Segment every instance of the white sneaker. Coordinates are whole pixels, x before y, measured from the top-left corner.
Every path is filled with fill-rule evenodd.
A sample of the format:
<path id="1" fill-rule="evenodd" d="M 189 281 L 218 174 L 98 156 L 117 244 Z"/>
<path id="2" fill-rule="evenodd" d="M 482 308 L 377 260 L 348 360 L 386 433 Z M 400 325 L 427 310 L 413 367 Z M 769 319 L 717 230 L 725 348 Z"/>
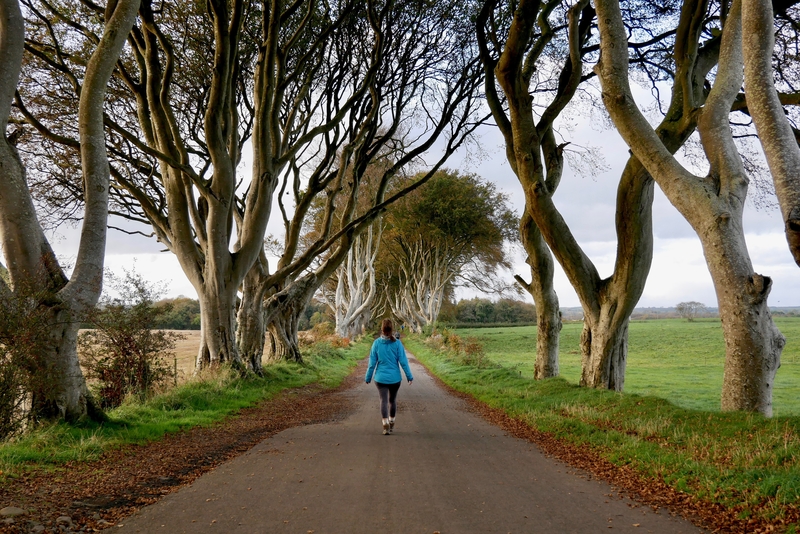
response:
<path id="1" fill-rule="evenodd" d="M 390 432 L 390 422 L 387 418 L 382 420 L 383 431 L 383 435 L 388 435 Z"/>
<path id="2" fill-rule="evenodd" d="M 389 421 L 389 432 L 392 433 L 395 424 L 395 420 L 394 418 L 390 418 Z"/>

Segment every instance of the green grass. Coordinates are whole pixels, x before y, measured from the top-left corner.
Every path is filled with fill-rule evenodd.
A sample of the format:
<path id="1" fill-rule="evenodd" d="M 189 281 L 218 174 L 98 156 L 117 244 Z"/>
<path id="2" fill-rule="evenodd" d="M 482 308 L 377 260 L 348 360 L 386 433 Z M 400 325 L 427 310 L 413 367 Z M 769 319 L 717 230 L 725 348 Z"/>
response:
<path id="1" fill-rule="evenodd" d="M 333 349 L 330 345 L 320 344 L 304 352 L 305 364 L 281 363 L 265 366 L 265 377 L 239 377 L 228 368 L 191 381 L 142 403 L 129 403 L 108 412 L 108 421 L 101 424 L 89 423 L 82 425 L 53 424 L 36 429 L 15 440 L 0 445 L 0 470 L 5 477 L 16 477 L 22 470 L 51 469 L 67 462 L 95 459 L 106 450 L 132 443 L 144 443 L 160 439 L 166 434 L 199 426 L 206 426 L 220 421 L 241 409 L 270 398 L 288 388 L 294 388 L 316 382 L 327 388 L 337 387 L 369 349 L 367 343 L 358 343 L 346 349 Z"/>
<path id="2" fill-rule="evenodd" d="M 724 343 L 719 320 L 704 319 L 691 322 L 675 319 L 632 321 L 629 328 L 629 349 L 624 388 L 626 392 L 662 397 L 681 407 L 708 410 L 719 410 L 724 358 Z M 515 366 L 524 376 L 533 377 L 536 340 L 536 327 L 506 327 L 487 329 L 459 329 L 455 331 L 461 337 L 476 337 L 484 346 L 487 356 L 493 361 L 505 366 Z M 800 415 L 800 318 L 776 318 L 775 322 L 788 340 L 782 356 L 782 364 L 776 376 L 773 403 L 774 415 Z M 577 384 L 580 376 L 580 355 L 579 342 L 582 323 L 565 323 L 561 332 L 559 361 L 561 376 L 571 383 Z"/>
<path id="3" fill-rule="evenodd" d="M 562 377 L 535 382 L 526 367 L 491 364 L 480 368 L 467 365 L 415 339 L 406 339 L 406 346 L 445 383 L 513 416 L 523 420 L 536 429 L 549 433 L 566 442 L 590 447 L 615 464 L 631 466 L 643 475 L 660 478 L 677 489 L 736 509 L 741 517 L 756 516 L 767 519 L 781 518 L 789 506 L 796 507 L 800 502 L 800 417 L 776 417 L 769 420 L 758 415 L 686 409 L 659 397 L 581 388 Z M 504 345 L 512 353 L 515 346 L 501 343 L 501 338 L 513 334 L 518 351 L 522 334 L 506 332 L 487 337 L 487 351 L 494 356 Z M 713 332 L 713 325 L 699 323 L 699 331 Z M 691 336 L 682 342 L 689 346 L 701 336 Z"/>

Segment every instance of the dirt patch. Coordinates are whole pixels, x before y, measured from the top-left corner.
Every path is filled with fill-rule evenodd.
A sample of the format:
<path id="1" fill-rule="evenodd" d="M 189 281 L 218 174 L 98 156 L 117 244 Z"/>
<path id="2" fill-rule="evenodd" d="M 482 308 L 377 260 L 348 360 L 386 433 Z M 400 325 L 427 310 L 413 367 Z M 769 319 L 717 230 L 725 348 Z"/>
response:
<path id="1" fill-rule="evenodd" d="M 248 450 L 261 441 L 287 428 L 336 420 L 345 416 L 353 406 L 348 397 L 339 393 L 352 387 L 363 379 L 367 361 L 362 361 L 355 371 L 335 390 L 326 390 L 315 384 L 285 391 L 276 397 L 253 407 L 247 408 L 217 424 L 165 436 L 163 440 L 139 446 L 134 445 L 107 452 L 99 460 L 82 463 L 68 463 L 56 472 L 25 475 L 0 488 L 0 503 L 4 506 L 15 506 L 28 511 L 25 515 L 14 518 L 14 524 L 0 523 L 0 532 L 16 533 L 37 532 L 92 532 L 113 526 L 120 519 L 191 483 L 201 475 L 230 459 Z"/>

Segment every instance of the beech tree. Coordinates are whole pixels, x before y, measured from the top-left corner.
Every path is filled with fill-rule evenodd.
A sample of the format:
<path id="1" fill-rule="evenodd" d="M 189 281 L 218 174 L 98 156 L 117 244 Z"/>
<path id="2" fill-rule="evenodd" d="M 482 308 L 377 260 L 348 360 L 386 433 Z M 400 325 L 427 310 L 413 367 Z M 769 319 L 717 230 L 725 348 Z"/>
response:
<path id="1" fill-rule="evenodd" d="M 303 311 L 315 293 L 345 260 L 353 243 L 389 205 L 426 183 L 485 119 L 481 112 L 479 88 L 482 84 L 482 70 L 466 30 L 469 26 L 469 5 L 451 1 L 431 3 L 423 2 L 386 3 L 381 36 L 382 52 L 379 69 L 370 85 L 368 103 L 353 108 L 362 115 L 353 114 L 348 123 L 352 126 L 345 143 L 326 152 L 328 160 L 314 169 L 311 180 L 303 182 L 297 165 L 286 179 L 279 196 L 285 228 L 282 253 L 272 273 L 262 261 L 245 281 L 239 317 L 241 346 L 248 346 L 247 365 L 260 359 L 262 346 L 267 360 L 301 360 L 297 339 L 297 328 Z M 301 244 L 301 237 L 309 219 L 309 210 L 315 198 L 323 199 L 323 214 L 315 237 Z M 388 190 L 395 177 L 420 166 L 424 154 L 431 167 L 400 187 Z M 259 320 L 266 317 L 266 346 Z M 370 165 L 389 160 L 374 167 L 374 175 L 368 177 Z M 431 151 L 437 141 L 441 148 Z"/>
<path id="2" fill-rule="evenodd" d="M 373 225 L 369 226 L 366 232 L 357 236 L 347 255 L 346 259 L 331 278 L 333 288 L 332 294 L 324 294 L 326 302 L 334 313 L 336 334 L 341 337 L 352 338 L 362 334 L 371 318 L 372 307 L 375 303 L 377 290 L 375 264 L 380 247 L 383 225 L 380 217 Z"/>
<path id="3" fill-rule="evenodd" d="M 209 2 L 207 11 L 202 2 L 185 1 L 158 5 L 146 0 L 140 8 L 140 24 L 134 28 L 130 41 L 134 55 L 119 63 L 115 105 L 105 117 L 117 163 L 113 168 L 121 215 L 149 223 L 159 241 L 173 252 L 198 293 L 201 306 L 202 337 L 196 367 L 228 362 L 242 366 L 234 338 L 235 299 L 245 276 L 261 253 L 264 233 L 278 185 L 283 174 L 308 145 L 329 151 L 347 139 L 349 113 L 369 100 L 368 88 L 380 65 L 382 45 L 380 33 L 363 32 L 364 25 L 380 24 L 385 11 L 362 8 L 349 1 L 325 6 L 317 2 Z M 30 15 L 57 29 L 28 46 L 34 55 L 49 47 L 65 51 L 51 61 L 40 61 L 40 70 L 54 80 L 71 79 L 81 66 L 70 35 L 92 36 L 92 28 L 80 23 L 81 17 L 91 19 L 98 6 L 86 1 L 79 7 L 47 1 Z M 252 177 L 248 182 L 236 176 L 244 143 L 252 136 L 253 149 Z M 52 141 L 64 141 L 51 123 L 34 124 L 41 135 Z M 21 105 L 36 101 L 31 89 L 20 97 Z"/>
<path id="4" fill-rule="evenodd" d="M 538 318 L 536 378 L 558 374 L 558 333 L 560 326 L 557 301 L 552 288 L 552 262 L 547 247 L 552 251 L 578 294 L 584 313 L 584 326 L 581 337 L 582 369 L 580 382 L 583 386 L 623 390 L 629 317 L 642 293 L 652 258 L 652 216 L 653 180 L 637 158 L 630 158 L 621 176 L 617 192 L 617 252 L 614 272 L 609 278 L 600 278 L 597 269 L 578 243 L 552 199 L 563 175 L 565 143 L 558 144 L 555 129 L 557 120 L 575 95 L 581 81 L 592 76 L 584 70 L 584 59 L 597 49 L 590 39 L 595 13 L 588 1 L 578 1 L 571 6 L 559 1 L 521 0 L 510 13 L 495 0 L 486 0 L 477 23 L 477 36 L 486 73 L 486 95 L 496 122 L 505 140 L 507 158 L 523 188 L 527 205 L 519 227 L 534 277 L 530 285 L 521 281 L 534 296 Z M 666 40 L 676 32 L 662 29 L 663 19 L 672 20 L 675 9 L 671 2 L 654 7 L 645 1 L 628 5 L 628 30 L 643 41 L 629 44 L 644 64 L 659 62 L 661 58 L 650 59 L 648 48 L 658 44 L 656 53 L 662 55 Z M 692 133 L 693 126 L 675 120 L 668 114 L 657 129 L 671 152 L 676 151 Z M 566 18 L 565 23 L 553 22 L 557 15 Z M 547 86 L 547 80 L 555 81 L 555 86 Z"/>
<path id="5" fill-rule="evenodd" d="M 103 123 L 103 112 L 107 85 L 136 17 L 139 0 L 112 0 L 99 13 L 103 22 L 103 33 L 93 41 L 82 43 L 91 53 L 82 75 L 73 80 L 80 93 L 77 121 L 78 145 L 82 190 L 85 200 L 80 242 L 76 261 L 71 276 L 67 276 L 56 258 L 40 224 L 26 179 L 26 169 L 13 142 L 18 135 L 6 136 L 11 110 L 22 66 L 25 40 L 24 18 L 17 0 L 1 0 L 0 5 L 0 126 L 4 135 L 0 143 L 0 237 L 11 283 L 0 278 L 0 300 L 12 299 L 33 287 L 37 296 L 36 308 L 46 316 L 49 332 L 38 356 L 38 372 L 46 377 L 46 387 L 31 392 L 31 416 L 36 419 L 62 419 L 73 421 L 86 416 L 100 417 L 100 413 L 90 396 L 78 362 L 76 347 L 78 330 L 82 314 L 95 305 L 101 293 L 106 236 L 106 223 L 109 193 L 109 169 Z M 79 174 L 78 168 L 70 168 L 70 173 Z"/>
<path id="6" fill-rule="evenodd" d="M 342 337 L 353 338 L 362 334 L 372 317 L 372 312 L 377 296 L 376 261 L 381 248 L 382 234 L 384 226 L 382 213 L 364 232 L 356 236 L 346 258 L 331 277 L 321 286 L 321 295 L 334 316 L 336 334 Z M 366 170 L 361 185 L 364 194 L 359 195 L 360 199 L 358 210 L 361 214 L 369 209 L 381 176 L 392 164 L 391 156 L 373 161 Z M 315 236 L 321 227 L 323 211 L 318 210 L 312 232 Z"/>
<path id="7" fill-rule="evenodd" d="M 670 201 L 690 223 L 700 239 L 716 291 L 726 346 L 726 354 L 721 406 L 723 410 L 756 411 L 768 416 L 772 414 L 772 388 L 785 339 L 772 320 L 767 303 L 771 285 L 770 278 L 754 272 L 747 250 L 742 223 L 742 212 L 749 180 L 732 137 L 729 115 L 743 82 L 742 20 L 740 0 L 734 0 L 729 11 L 723 10 L 723 25 L 718 67 L 713 82 L 698 74 L 699 57 L 697 41 L 677 42 L 675 51 L 676 71 L 672 104 L 683 109 L 682 120 L 695 121 L 710 168 L 706 176 L 697 176 L 681 165 L 673 156 L 639 110 L 630 91 L 626 33 L 618 0 L 596 0 L 601 40 L 601 59 L 596 68 L 602 85 L 603 101 L 622 137 L 657 182 Z M 707 2 L 700 0 L 686 0 L 682 14 L 690 23 L 680 28 L 682 32 L 699 34 L 708 6 Z M 711 86 L 706 94 L 704 84 Z"/>
<path id="8" fill-rule="evenodd" d="M 243 0 L 202 2 L 184 1 L 157 5 L 145 0 L 131 38 L 133 56 L 121 62 L 115 87 L 116 106 L 107 113 L 106 122 L 117 164 L 113 167 L 118 214 L 151 225 L 158 240 L 175 255 L 197 291 L 202 309 L 202 343 L 198 353 L 197 368 L 227 361 L 258 370 L 263 349 L 264 317 L 269 317 L 271 344 L 277 357 L 299 357 L 287 309 L 304 308 L 303 298 L 289 298 L 287 292 L 318 256 L 340 250 L 345 256 L 352 239 L 368 225 L 366 220 L 351 220 L 344 229 L 330 232 L 308 248 L 298 247 L 298 238 L 308 206 L 317 195 L 356 196 L 362 168 L 414 122 L 423 127 L 413 146 L 405 146 L 396 171 L 413 162 L 443 136 L 448 155 L 463 142 L 464 132 L 473 128 L 475 71 L 467 42 L 455 28 L 464 21 L 464 6 L 455 2 L 330 2 L 312 0 L 248 2 Z M 90 1 L 78 7 L 44 1 L 34 16 L 59 29 L 28 45 L 31 50 L 50 47 L 66 51 L 50 62 L 40 61 L 40 70 L 62 87 L 81 66 L 68 35 L 94 35 L 80 20 L 97 9 Z M 272 270 L 262 249 L 265 230 L 277 198 L 286 228 L 285 250 Z M 249 181 L 236 175 L 245 142 L 252 142 L 253 164 Z M 71 142 L 49 123 L 32 122 L 41 136 L 51 142 Z M 18 98 L 22 109 L 34 102 L 39 82 L 31 79 L 31 89 Z M 234 305 L 239 289 L 243 292 L 234 339 Z M 376 217 L 384 200 L 381 191 L 368 218 Z M 272 299 L 272 311 L 264 309 L 266 298 Z M 320 281 L 330 273 L 317 273 Z"/>
<path id="9" fill-rule="evenodd" d="M 382 290 L 388 308 L 395 317 L 416 332 L 421 332 L 425 326 L 436 322 L 447 292 L 458 284 L 486 291 L 498 291 L 504 285 L 495 280 L 493 275 L 499 267 L 509 268 L 504 247 L 505 242 L 516 238 L 517 217 L 507 208 L 505 196 L 496 192 L 493 184 L 482 182 L 477 176 L 460 174 L 450 171 L 439 171 L 426 186 L 405 197 L 387 213 L 386 220 L 382 282 Z"/>

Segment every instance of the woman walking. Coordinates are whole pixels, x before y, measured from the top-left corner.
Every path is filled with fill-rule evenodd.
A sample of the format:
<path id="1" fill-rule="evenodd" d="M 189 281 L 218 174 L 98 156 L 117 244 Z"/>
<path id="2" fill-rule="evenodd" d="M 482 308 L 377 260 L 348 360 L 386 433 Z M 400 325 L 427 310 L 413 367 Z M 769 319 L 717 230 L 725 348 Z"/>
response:
<path id="1" fill-rule="evenodd" d="M 369 366 L 364 380 L 368 385 L 374 377 L 381 401 L 381 410 L 383 430 L 383 435 L 388 435 L 394 429 L 396 410 L 396 398 L 402 379 L 400 371 L 401 366 L 409 384 L 413 383 L 413 377 L 409 368 L 408 362 L 403 345 L 393 334 L 393 326 L 391 320 L 387 319 L 382 321 L 381 337 L 374 341 L 370 354 Z"/>

